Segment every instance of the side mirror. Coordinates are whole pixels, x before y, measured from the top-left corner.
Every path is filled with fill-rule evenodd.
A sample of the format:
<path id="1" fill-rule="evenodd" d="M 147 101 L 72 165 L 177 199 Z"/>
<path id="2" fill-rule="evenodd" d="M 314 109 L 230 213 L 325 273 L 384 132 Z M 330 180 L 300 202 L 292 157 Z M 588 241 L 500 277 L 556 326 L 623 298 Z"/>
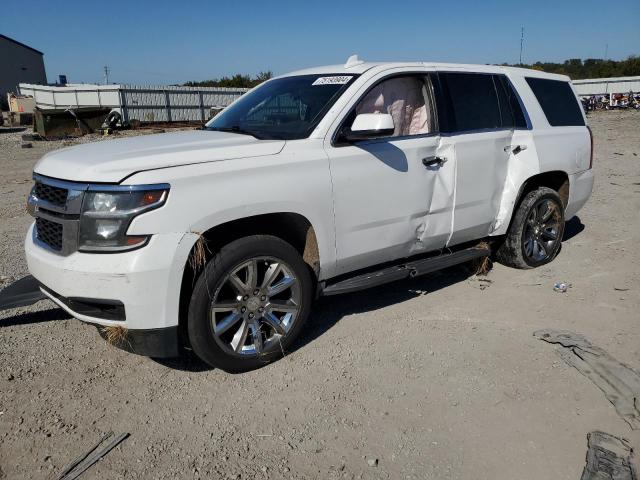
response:
<path id="1" fill-rule="evenodd" d="M 353 141 L 380 138 L 391 136 L 394 132 L 395 128 L 392 116 L 389 114 L 376 113 L 372 114 L 361 114 L 357 115 L 351 127 L 343 129 L 342 137 L 348 141 Z"/>

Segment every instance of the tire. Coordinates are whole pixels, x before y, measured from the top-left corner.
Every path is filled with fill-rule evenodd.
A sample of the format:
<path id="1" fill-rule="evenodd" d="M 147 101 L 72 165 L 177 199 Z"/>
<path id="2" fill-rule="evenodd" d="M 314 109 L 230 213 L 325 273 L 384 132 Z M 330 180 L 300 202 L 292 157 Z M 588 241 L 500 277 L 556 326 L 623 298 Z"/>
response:
<path id="1" fill-rule="evenodd" d="M 309 268 L 300 255 L 291 245 L 276 237 L 263 235 L 243 237 L 226 245 L 208 262 L 196 283 L 190 300 L 188 316 L 188 336 L 194 353 L 209 365 L 233 373 L 245 372 L 265 365 L 281 357 L 299 334 L 310 313 L 314 284 Z"/>
<path id="2" fill-rule="evenodd" d="M 555 258 L 561 247 L 561 242 L 564 231 L 564 209 L 562 201 L 556 191 L 546 187 L 540 187 L 528 193 L 519 205 L 503 244 L 499 247 L 496 253 L 496 259 L 502 264 L 516 268 L 523 269 L 535 268 L 550 262 Z M 545 209 L 545 204 L 550 210 Z"/>

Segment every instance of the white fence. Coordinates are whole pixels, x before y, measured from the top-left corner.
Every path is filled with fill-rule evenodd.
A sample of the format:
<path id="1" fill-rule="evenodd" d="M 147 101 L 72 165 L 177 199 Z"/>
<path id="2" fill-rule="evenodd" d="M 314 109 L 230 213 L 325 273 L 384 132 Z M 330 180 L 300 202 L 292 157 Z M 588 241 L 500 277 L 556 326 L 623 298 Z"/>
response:
<path id="1" fill-rule="evenodd" d="M 210 116 L 209 112 L 213 108 L 225 108 L 249 89 L 239 88 L 164 86 L 100 85 L 71 84 L 66 86 L 46 86 L 20 83 L 19 87 L 21 95 L 33 96 L 37 107 L 44 109 L 55 109 L 79 107 L 108 107 L 120 113 L 125 122 L 135 119 L 144 122 L 206 121 Z"/>

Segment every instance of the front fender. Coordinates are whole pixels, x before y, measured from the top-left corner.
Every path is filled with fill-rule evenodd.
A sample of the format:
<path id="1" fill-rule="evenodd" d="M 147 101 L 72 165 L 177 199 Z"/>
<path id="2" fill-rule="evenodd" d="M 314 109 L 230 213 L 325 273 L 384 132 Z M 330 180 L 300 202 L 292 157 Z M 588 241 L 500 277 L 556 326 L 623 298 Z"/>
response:
<path id="1" fill-rule="evenodd" d="M 138 173 L 127 179 L 127 184 L 169 182 L 171 188 L 166 204 L 161 208 L 144 214 L 134 219 L 128 231 L 130 235 L 176 232 L 202 233 L 218 225 L 253 216 L 274 213 L 294 213 L 305 217 L 313 227 L 316 235 L 320 257 L 320 267 L 327 276 L 333 275 L 336 262 L 331 181 L 327 158 L 318 141 L 319 149 L 310 148 L 308 140 L 301 148 L 289 149 L 275 156 L 242 159 L 184 166 Z"/>

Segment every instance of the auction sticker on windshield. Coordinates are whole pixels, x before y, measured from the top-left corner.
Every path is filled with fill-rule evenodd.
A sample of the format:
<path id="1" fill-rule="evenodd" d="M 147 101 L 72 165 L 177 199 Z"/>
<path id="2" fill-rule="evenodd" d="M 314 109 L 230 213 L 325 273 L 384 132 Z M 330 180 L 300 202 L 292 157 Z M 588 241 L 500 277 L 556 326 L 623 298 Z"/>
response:
<path id="1" fill-rule="evenodd" d="M 312 84 L 313 86 L 320 85 L 342 84 L 346 84 L 351 80 L 352 76 L 331 76 L 327 77 L 320 77 L 315 80 Z"/>

